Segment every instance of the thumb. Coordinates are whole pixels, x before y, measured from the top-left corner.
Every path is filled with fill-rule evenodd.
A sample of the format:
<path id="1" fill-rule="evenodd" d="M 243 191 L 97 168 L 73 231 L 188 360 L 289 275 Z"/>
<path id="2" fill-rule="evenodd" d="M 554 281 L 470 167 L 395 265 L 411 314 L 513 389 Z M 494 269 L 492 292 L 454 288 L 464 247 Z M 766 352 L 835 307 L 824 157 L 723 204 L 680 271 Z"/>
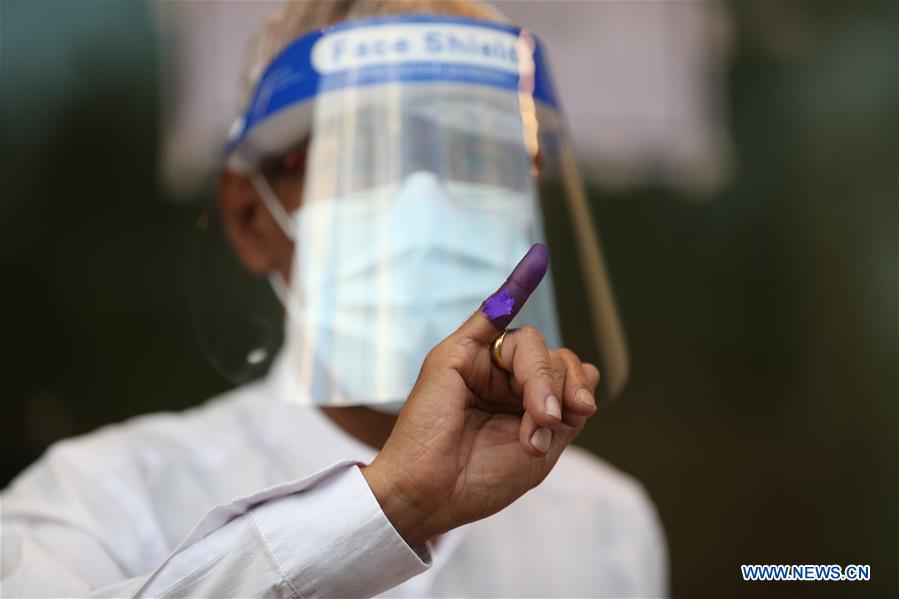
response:
<path id="1" fill-rule="evenodd" d="M 499 289 L 486 299 L 475 313 L 459 328 L 455 334 L 483 344 L 490 343 L 499 331 L 504 330 L 524 305 L 531 294 L 537 287 L 546 273 L 549 263 L 549 254 L 545 245 L 537 243 L 532 246 Z"/>

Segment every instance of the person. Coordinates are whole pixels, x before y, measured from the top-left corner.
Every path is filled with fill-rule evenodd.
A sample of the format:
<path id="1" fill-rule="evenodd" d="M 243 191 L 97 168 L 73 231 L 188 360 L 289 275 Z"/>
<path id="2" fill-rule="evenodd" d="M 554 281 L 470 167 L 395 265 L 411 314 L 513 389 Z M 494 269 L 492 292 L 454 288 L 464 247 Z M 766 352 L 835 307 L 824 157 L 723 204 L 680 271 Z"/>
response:
<path id="1" fill-rule="evenodd" d="M 267 22 L 250 57 L 250 106 L 233 130 L 218 197 L 222 221 L 235 253 L 250 273 L 270 276 L 286 310 L 286 343 L 267 376 L 180 414 L 151 414 L 56 444 L 2 493 L 2 592 L 3 596 L 324 596 L 660 596 L 667 592 L 665 542 L 654 510 L 640 484 L 570 443 L 595 411 L 600 371 L 567 349 L 551 349 L 558 334 L 537 204 L 533 200 L 533 176 L 553 161 L 552 120 L 541 107 L 533 120 L 521 116 L 531 104 L 521 87 L 526 80 L 541 106 L 554 107 L 538 48 L 489 6 L 457 0 L 412 3 L 375 1 L 290 2 Z M 542 124 L 539 137 L 526 135 L 531 121 Z"/>

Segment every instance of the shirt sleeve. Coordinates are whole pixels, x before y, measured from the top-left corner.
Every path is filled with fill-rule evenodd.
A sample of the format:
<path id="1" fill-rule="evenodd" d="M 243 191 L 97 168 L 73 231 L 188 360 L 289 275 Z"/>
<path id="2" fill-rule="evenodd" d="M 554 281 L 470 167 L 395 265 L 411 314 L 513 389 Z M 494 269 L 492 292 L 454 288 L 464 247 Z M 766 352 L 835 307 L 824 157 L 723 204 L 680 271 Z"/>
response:
<path id="1" fill-rule="evenodd" d="M 90 533 L 53 526 L 53 534 L 35 532 L 47 523 L 3 515 L 2 594 L 6 597 L 20 596 L 239 597 L 290 596 L 307 597 L 328 596 L 353 597 L 372 596 L 397 585 L 430 567 L 430 556 L 426 546 L 413 550 L 399 535 L 384 514 L 355 462 L 341 462 L 306 478 L 276 486 L 213 508 L 164 562 L 151 572 L 95 589 L 91 588 L 65 555 L 77 549 L 103 555 L 103 547 L 90 547 Z"/>

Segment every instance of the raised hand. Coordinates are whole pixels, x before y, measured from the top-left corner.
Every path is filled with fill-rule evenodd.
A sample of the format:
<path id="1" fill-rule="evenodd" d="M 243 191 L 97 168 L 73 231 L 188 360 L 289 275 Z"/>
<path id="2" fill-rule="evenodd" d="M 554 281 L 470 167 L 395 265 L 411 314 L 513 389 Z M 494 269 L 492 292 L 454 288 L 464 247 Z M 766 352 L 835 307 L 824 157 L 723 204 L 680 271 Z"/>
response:
<path id="1" fill-rule="evenodd" d="M 595 366 L 581 362 L 571 350 L 548 348 L 540 332 L 528 327 L 508 331 L 502 342 L 498 365 L 491 358 L 491 347 L 540 282 L 549 266 L 546 246 L 534 245 L 498 290 L 461 327 L 430 351 L 425 360 L 415 385 L 386 444 L 373 462 L 362 471 L 388 518 L 410 545 L 420 543 L 458 526 L 488 516 L 502 509 L 545 479 L 563 451 L 582 429 L 587 418 L 597 411 L 593 395 L 600 378 Z"/>

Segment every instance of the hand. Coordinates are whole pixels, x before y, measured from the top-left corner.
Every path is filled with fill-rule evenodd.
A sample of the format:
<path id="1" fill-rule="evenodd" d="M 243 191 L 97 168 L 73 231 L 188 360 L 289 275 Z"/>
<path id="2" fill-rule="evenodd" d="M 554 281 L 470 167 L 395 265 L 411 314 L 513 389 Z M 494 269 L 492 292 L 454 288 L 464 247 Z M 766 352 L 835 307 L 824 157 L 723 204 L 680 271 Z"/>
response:
<path id="1" fill-rule="evenodd" d="M 410 545 L 418 544 L 456 527 L 495 514 L 542 481 L 596 409 L 594 393 L 600 378 L 595 366 L 581 362 L 569 349 L 550 350 L 539 331 L 526 327 L 508 332 L 502 347 L 502 361 L 510 372 L 503 371 L 491 362 L 490 346 L 541 281 L 549 263 L 545 246 L 535 244 L 506 281 L 459 329 L 431 350 L 425 360 L 416 383 L 387 442 L 375 460 L 362 470 L 373 492 L 392 524 Z"/>

